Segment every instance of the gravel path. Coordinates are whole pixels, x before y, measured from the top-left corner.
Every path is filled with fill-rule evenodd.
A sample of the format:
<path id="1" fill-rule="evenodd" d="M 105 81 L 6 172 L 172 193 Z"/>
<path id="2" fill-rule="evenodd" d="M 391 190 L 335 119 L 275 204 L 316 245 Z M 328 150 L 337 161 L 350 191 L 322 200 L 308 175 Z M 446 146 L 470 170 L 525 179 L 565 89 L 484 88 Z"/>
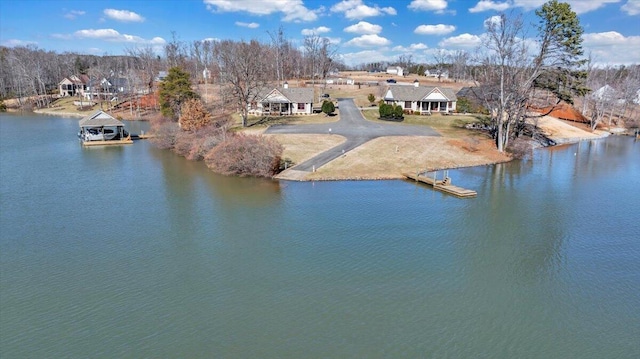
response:
<path id="1" fill-rule="evenodd" d="M 296 170 L 310 172 L 351 150 L 375 138 L 386 136 L 440 136 L 437 132 L 429 127 L 398 124 L 394 123 L 378 123 L 366 120 L 350 98 L 339 98 L 338 103 L 340 114 L 340 121 L 332 123 L 301 125 L 275 125 L 268 128 L 264 133 L 271 134 L 334 134 L 344 136 L 347 141 L 320 154 L 292 168 Z"/>

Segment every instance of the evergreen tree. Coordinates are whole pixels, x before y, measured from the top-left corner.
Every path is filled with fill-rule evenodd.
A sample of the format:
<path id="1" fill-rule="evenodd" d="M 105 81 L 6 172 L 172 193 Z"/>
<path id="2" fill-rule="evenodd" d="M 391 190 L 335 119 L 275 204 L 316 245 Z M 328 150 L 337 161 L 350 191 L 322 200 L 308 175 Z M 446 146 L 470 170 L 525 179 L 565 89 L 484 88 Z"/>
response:
<path id="1" fill-rule="evenodd" d="M 189 74 L 178 67 L 173 67 L 169 69 L 167 77 L 160 84 L 159 97 L 159 101 L 162 115 L 172 120 L 176 121 L 180 116 L 180 110 L 183 103 L 189 99 L 198 98 L 198 95 L 192 89 Z"/>
<path id="2" fill-rule="evenodd" d="M 325 100 L 323 103 L 322 108 L 322 112 L 328 115 L 332 114 L 335 110 L 335 107 L 332 101 Z"/>

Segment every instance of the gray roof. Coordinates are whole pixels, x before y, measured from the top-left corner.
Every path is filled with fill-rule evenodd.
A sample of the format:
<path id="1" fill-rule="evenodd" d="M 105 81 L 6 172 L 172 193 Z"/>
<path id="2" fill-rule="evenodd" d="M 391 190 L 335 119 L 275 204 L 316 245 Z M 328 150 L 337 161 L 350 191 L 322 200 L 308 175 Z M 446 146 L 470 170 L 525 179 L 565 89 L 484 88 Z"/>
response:
<path id="1" fill-rule="evenodd" d="M 418 86 L 418 87 L 411 85 L 393 85 L 388 88 L 392 91 L 393 98 L 388 98 L 389 100 L 402 101 L 421 101 L 432 92 L 437 89 L 448 99 L 451 101 L 457 101 L 456 95 L 452 89 L 442 87 L 430 86 Z"/>
<path id="2" fill-rule="evenodd" d="M 314 103 L 314 88 L 290 88 L 278 87 L 276 88 L 266 88 L 261 91 L 258 97 L 261 100 L 265 99 L 274 89 L 276 90 L 285 97 L 292 103 Z"/>
<path id="3" fill-rule="evenodd" d="M 103 111 L 99 110 L 99 111 L 85 117 L 79 121 L 79 125 L 82 129 L 82 127 L 116 127 L 125 126 L 122 122 L 116 119 Z"/>

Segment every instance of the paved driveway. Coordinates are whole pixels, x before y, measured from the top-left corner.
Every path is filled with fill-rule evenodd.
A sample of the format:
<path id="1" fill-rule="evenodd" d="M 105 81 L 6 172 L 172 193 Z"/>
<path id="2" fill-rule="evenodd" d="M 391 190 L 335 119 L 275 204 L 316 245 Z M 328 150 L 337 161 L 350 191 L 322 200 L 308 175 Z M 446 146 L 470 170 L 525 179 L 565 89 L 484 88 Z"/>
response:
<path id="1" fill-rule="evenodd" d="M 308 160 L 293 167 L 292 169 L 309 172 L 316 169 L 347 152 L 373 139 L 386 136 L 440 136 L 437 132 L 429 127 L 397 124 L 393 123 L 379 123 L 366 120 L 350 98 L 340 98 L 338 102 L 340 113 L 340 120 L 337 122 L 322 124 L 296 125 L 275 125 L 268 128 L 264 133 L 271 134 L 337 134 L 345 137 L 347 141 L 326 151 Z"/>

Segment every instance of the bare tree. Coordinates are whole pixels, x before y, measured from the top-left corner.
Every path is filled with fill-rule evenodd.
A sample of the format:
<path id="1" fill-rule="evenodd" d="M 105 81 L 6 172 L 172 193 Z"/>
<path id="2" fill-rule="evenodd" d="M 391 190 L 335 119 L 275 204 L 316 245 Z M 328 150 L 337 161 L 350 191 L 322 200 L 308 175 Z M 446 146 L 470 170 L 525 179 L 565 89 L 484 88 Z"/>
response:
<path id="1" fill-rule="evenodd" d="M 525 35 L 521 16 L 515 15 L 507 16 L 503 14 L 495 21 L 489 21 L 485 24 L 487 28 L 487 35 L 483 43 L 483 55 L 480 62 L 482 69 L 475 74 L 483 85 L 483 95 L 485 102 L 491 113 L 497 147 L 500 152 L 505 151 L 511 136 L 517 136 L 523 128 L 527 116 L 527 108 L 534 90 L 539 89 L 551 92 L 556 100 L 555 105 L 562 101 L 572 104 L 574 95 L 582 95 L 588 91 L 584 84 L 586 73 L 580 69 L 586 61 L 582 59 L 582 37 L 583 30 L 576 15 L 567 3 L 560 3 L 556 0 L 551 0 L 543 5 L 536 13 L 540 20 L 538 28 L 538 43 L 539 51 L 535 54 L 530 54 Z"/>
<path id="2" fill-rule="evenodd" d="M 448 62 L 448 58 L 449 58 L 448 54 L 445 50 L 441 49 L 440 49 L 435 52 L 433 56 L 435 69 L 438 80 L 440 82 L 445 71 L 446 66 Z"/>
<path id="3" fill-rule="evenodd" d="M 470 58 L 469 54 L 466 51 L 460 50 L 449 55 L 449 59 L 452 65 L 452 73 L 450 74 L 454 81 L 466 81 L 468 78 L 468 70 Z"/>
<path id="4" fill-rule="evenodd" d="M 288 43 L 286 39 L 284 34 L 284 30 L 281 25 L 275 33 L 269 32 L 268 33 L 271 38 L 271 48 L 273 55 L 276 77 L 276 79 L 280 85 L 286 80 L 284 63 L 286 58 L 287 46 Z"/>
<path id="5" fill-rule="evenodd" d="M 247 127 L 247 121 L 249 105 L 257 100 L 260 90 L 266 86 L 268 80 L 264 60 L 264 50 L 261 44 L 255 40 L 248 42 L 237 42 L 226 40 L 215 43 L 214 48 L 217 63 L 220 68 L 220 79 L 223 84 L 228 86 L 234 100 L 241 114 L 243 127 Z"/>

